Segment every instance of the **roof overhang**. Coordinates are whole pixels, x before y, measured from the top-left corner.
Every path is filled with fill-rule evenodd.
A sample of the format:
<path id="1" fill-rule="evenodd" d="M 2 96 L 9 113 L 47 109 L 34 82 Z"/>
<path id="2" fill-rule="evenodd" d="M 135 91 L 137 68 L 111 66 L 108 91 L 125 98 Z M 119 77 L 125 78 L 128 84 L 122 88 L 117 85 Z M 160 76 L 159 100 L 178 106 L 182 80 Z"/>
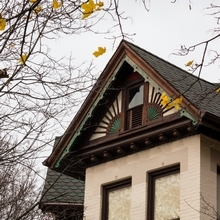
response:
<path id="1" fill-rule="evenodd" d="M 74 154 L 71 152 L 71 148 L 74 144 L 76 138 L 81 135 L 81 131 L 86 121 L 90 117 L 92 117 L 92 113 L 98 102 L 102 99 L 104 94 L 110 83 L 114 80 L 116 75 L 118 71 L 125 61 L 129 63 L 133 68 L 134 70 L 139 72 L 144 77 L 146 72 L 149 76 L 144 81 L 155 81 L 166 89 L 166 92 L 171 95 L 173 94 L 178 95 L 179 92 L 176 90 L 159 74 L 138 55 L 123 41 L 122 41 L 117 50 L 109 62 L 93 88 L 83 104 L 79 111 L 67 129 L 59 142 L 54 150 L 44 163 L 47 166 L 53 169 L 60 171 L 60 167 L 59 167 L 62 162 L 63 158 L 68 157 L 68 154 Z M 201 114 L 190 102 L 184 99 L 182 105 L 188 111 L 183 111 L 183 112 L 187 112 L 192 119 L 197 122 L 200 120 Z"/>
<path id="2" fill-rule="evenodd" d="M 107 141 L 102 138 L 89 142 L 89 143 L 78 148 L 73 148 L 76 139 L 80 137 L 84 126 L 89 118 L 93 117 L 93 113 L 100 100 L 102 100 L 106 91 L 111 83 L 116 77 L 118 72 L 126 61 L 133 69 L 141 74 L 145 80 L 152 83 L 158 83 L 154 86 L 158 88 L 158 85 L 163 85 L 163 89 L 167 94 L 176 96 L 181 94 L 151 66 L 144 60 L 123 41 L 122 41 L 117 50 L 109 62 L 77 114 L 67 129 L 56 147 L 47 159 L 44 164 L 49 167 L 60 172 L 63 172 L 68 175 L 83 179 L 85 178 L 85 169 L 90 166 L 91 166 L 121 157 L 125 155 L 129 155 L 138 150 L 142 150 L 191 135 L 204 131 L 206 134 L 211 131 L 216 131 L 220 132 L 219 125 L 219 117 L 207 113 L 199 110 L 185 98 L 183 98 L 183 102 L 181 103 L 182 109 L 178 114 L 167 116 L 160 120 L 151 123 L 136 130 L 112 134 Z"/>
<path id="3" fill-rule="evenodd" d="M 81 215 L 82 215 L 84 209 L 84 205 L 83 204 L 75 203 L 56 202 L 55 202 L 41 202 L 39 206 L 43 213 L 50 213 L 61 216 L 62 215 L 64 215 L 65 218 L 65 214 L 69 213 L 73 215 L 75 214 L 76 216 Z"/>

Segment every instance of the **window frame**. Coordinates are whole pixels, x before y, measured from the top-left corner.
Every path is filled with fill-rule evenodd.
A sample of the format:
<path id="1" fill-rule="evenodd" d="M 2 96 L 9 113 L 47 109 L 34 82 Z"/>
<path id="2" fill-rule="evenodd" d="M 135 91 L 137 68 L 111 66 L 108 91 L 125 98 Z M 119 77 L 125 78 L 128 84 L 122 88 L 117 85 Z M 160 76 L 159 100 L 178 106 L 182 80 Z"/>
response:
<path id="1" fill-rule="evenodd" d="M 132 186 L 132 178 L 130 177 L 128 178 L 111 183 L 110 184 L 106 184 L 102 185 L 102 207 L 101 216 L 101 220 L 107 220 L 108 218 L 108 213 L 109 209 L 108 211 L 109 203 L 109 192 L 120 189 L 125 187 Z"/>
<path id="2" fill-rule="evenodd" d="M 123 106 L 122 110 L 124 113 L 124 117 L 121 131 L 126 130 L 130 130 L 138 127 L 143 126 L 147 124 L 146 115 L 146 106 L 148 102 L 148 97 L 149 83 L 139 79 L 139 80 L 134 82 L 131 84 L 127 85 L 127 86 L 122 95 L 123 95 L 123 103 L 122 101 L 124 108 Z M 129 91 L 134 88 L 139 86 L 143 86 L 143 97 L 142 104 L 134 106 L 135 107 L 129 108 L 129 100 L 128 102 L 129 96 Z M 142 121 L 141 125 L 133 127 L 132 126 L 132 122 L 131 118 L 132 116 L 130 115 L 134 109 L 140 108 L 141 107 L 142 109 L 142 116 L 141 121 Z"/>
<path id="3" fill-rule="evenodd" d="M 150 170 L 147 174 L 148 178 L 148 184 L 147 207 L 147 220 L 154 220 L 155 195 L 155 180 L 158 178 L 160 178 L 168 176 L 173 174 L 180 173 L 180 164 L 176 164 L 176 165 L 167 167 L 162 169 L 151 171 Z M 180 218 L 175 218 L 177 219 L 172 219 L 175 220 L 180 220 Z"/>

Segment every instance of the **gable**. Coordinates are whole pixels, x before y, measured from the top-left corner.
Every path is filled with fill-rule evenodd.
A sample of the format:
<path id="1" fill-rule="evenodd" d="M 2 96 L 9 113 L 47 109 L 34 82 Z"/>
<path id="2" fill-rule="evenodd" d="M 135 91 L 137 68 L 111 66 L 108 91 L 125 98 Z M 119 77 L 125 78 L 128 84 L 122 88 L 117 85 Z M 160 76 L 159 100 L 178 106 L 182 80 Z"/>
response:
<path id="1" fill-rule="evenodd" d="M 125 57 L 125 62 L 130 61 L 133 65 L 132 69 L 139 69 L 140 73 L 132 71 L 130 73 L 122 71 L 123 77 L 123 82 L 121 90 L 111 105 L 107 109 L 105 114 L 97 125 L 97 127 L 89 140 L 93 140 L 101 137 L 105 137 L 106 135 L 115 133 L 130 129 L 136 128 L 149 123 L 166 116 L 173 114 L 180 114 L 185 116 L 191 119 L 194 125 L 198 122 L 190 113 L 181 106 L 181 103 L 175 103 L 181 99 L 182 101 L 182 96 L 177 94 L 172 94 L 172 97 L 168 94 L 164 88 L 156 83 L 147 73 L 142 70 L 127 57 Z M 165 99 L 166 99 L 168 103 L 164 103 Z M 122 124 L 125 119 L 124 125 Z"/>
<path id="2" fill-rule="evenodd" d="M 197 133 L 202 131 L 196 129 L 201 122 L 201 118 L 205 115 L 203 109 L 197 108 L 204 105 L 199 101 L 201 97 L 197 94 L 199 86 L 195 77 L 165 61 L 123 40 L 118 49 L 99 78 L 96 84 L 90 93 L 79 111 L 64 134 L 57 147 L 45 163 L 52 168 L 58 171 L 62 171 L 65 169 L 66 174 L 83 178 L 86 167 L 90 166 L 130 154 L 136 151 L 152 147 Z M 214 87 L 214 85 L 201 81 L 210 92 Z M 66 169 L 67 164 L 72 169 Z M 137 98 L 141 95 L 141 101 Z M 188 82 L 192 83 L 189 87 Z"/>

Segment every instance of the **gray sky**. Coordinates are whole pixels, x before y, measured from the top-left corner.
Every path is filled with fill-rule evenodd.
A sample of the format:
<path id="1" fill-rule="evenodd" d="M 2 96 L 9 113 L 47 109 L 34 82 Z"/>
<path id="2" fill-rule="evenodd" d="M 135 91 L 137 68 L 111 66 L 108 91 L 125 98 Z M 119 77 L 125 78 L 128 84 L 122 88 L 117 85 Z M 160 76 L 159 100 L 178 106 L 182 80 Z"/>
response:
<path id="1" fill-rule="evenodd" d="M 171 0 L 151 0 L 150 5 L 150 11 L 148 12 L 144 9 L 141 0 L 121 0 L 120 9 L 122 13 L 124 11 L 123 16 L 129 18 L 123 21 L 123 28 L 126 33 L 135 34 L 131 37 L 134 43 L 142 47 L 148 51 L 186 70 L 185 64 L 191 60 L 195 60 L 195 62 L 200 63 L 201 59 L 201 53 L 203 46 L 199 48 L 193 53 L 183 57 L 172 55 L 181 45 L 189 46 L 208 39 L 213 36 L 214 36 L 213 29 L 216 25 L 216 21 L 213 16 L 208 15 L 209 11 L 204 9 L 215 1 L 207 0 L 191 0 L 191 11 L 189 8 L 189 1 L 185 0 L 177 0 L 176 3 L 171 3 Z M 117 40 L 114 47 L 112 49 L 112 40 L 106 39 L 114 35 L 117 36 L 117 32 L 100 35 L 90 33 L 65 37 L 56 42 L 56 47 L 52 48 L 52 53 L 67 56 L 71 53 L 75 58 L 76 65 L 84 61 L 90 62 L 93 59 L 97 72 L 101 71 L 105 66 L 113 54 L 119 43 L 120 39 Z M 201 76 L 203 78 L 212 82 L 219 82 L 220 78 L 218 62 L 214 67 L 205 68 Z M 114 24 L 107 17 L 97 26 L 97 30 L 102 31 L 106 30 L 106 27 L 110 27 Z M 106 53 L 96 59 L 92 54 L 97 48 L 99 45 L 107 48 Z M 214 49 L 218 45 L 219 41 L 218 39 L 210 49 Z M 104 0 L 105 6 L 108 6 L 108 0 Z M 101 15 L 105 12 L 95 12 Z"/>
<path id="2" fill-rule="evenodd" d="M 150 11 L 148 12 L 144 9 L 141 0 L 121 0 L 120 12 L 124 11 L 124 17 L 132 17 L 123 21 L 124 31 L 131 34 L 136 34 L 132 36 L 133 42 L 148 51 L 186 70 L 185 64 L 191 60 L 195 60 L 198 64 L 201 60 L 201 52 L 203 47 L 197 49 L 194 53 L 190 54 L 186 57 L 175 56 L 171 54 L 182 45 L 189 46 L 208 39 L 214 35 L 212 30 L 216 25 L 216 21 L 213 17 L 208 15 L 208 11 L 204 9 L 213 1 L 207 0 L 192 0 L 192 9 L 189 10 L 189 0 L 179 0 L 174 4 L 169 0 L 151 0 Z M 100 35 L 89 33 L 78 35 L 68 36 L 64 36 L 60 39 L 55 41 L 54 45 L 51 46 L 51 53 L 56 57 L 64 56 L 68 57 L 71 53 L 71 57 L 75 57 L 74 61 L 77 67 L 80 63 L 85 62 L 88 66 L 92 60 L 95 66 L 94 71 L 101 72 L 115 51 L 121 39 L 118 39 L 113 48 L 113 41 L 108 39 L 114 35 L 117 36 L 117 32 Z M 220 82 L 220 73 L 219 64 L 215 65 L 205 69 L 200 77 L 212 82 Z M 101 31 L 105 31 L 106 27 L 110 27 L 114 24 L 109 21 L 109 16 L 97 26 L 97 30 Z M 96 59 L 92 54 L 97 48 L 99 46 L 106 47 L 106 53 Z M 67 126 L 72 118 L 63 121 L 62 125 Z M 219 41 L 218 39 L 211 49 L 217 48 Z M 103 0 L 106 6 L 109 0 Z M 95 12 L 103 15 L 104 12 Z M 74 116 L 76 110 L 74 110 L 73 115 Z"/>

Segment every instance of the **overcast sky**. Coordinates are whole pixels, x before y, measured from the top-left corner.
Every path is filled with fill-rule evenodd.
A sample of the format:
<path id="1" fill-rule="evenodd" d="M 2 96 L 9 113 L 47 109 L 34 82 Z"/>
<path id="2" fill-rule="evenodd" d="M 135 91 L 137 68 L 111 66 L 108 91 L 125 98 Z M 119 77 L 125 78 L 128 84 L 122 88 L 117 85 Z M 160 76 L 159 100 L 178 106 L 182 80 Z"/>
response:
<path id="1" fill-rule="evenodd" d="M 189 9 L 189 0 L 177 0 L 176 3 L 171 3 L 171 0 L 151 0 L 149 5 L 150 11 L 148 12 L 144 9 L 141 0 L 121 0 L 120 11 L 124 12 L 123 17 L 132 17 L 122 22 L 124 31 L 131 34 L 135 34 L 131 37 L 133 43 L 162 58 L 186 70 L 185 64 L 190 60 L 195 60 L 195 62 L 200 63 L 202 47 L 198 48 L 193 54 L 183 57 L 172 55 L 181 45 L 189 46 L 208 39 L 214 35 L 213 28 L 217 26 L 214 17 L 209 15 L 209 11 L 205 9 L 207 7 L 215 1 L 205 0 L 191 0 L 191 10 Z M 118 33 L 116 32 L 106 35 L 99 35 L 90 33 L 65 37 L 56 42 L 56 46 L 52 48 L 52 53 L 67 56 L 71 53 L 75 58 L 76 65 L 86 60 L 88 63 L 93 60 L 96 67 L 97 72 L 103 70 L 109 59 L 110 59 L 120 42 L 120 39 L 116 40 L 115 47 L 112 48 L 112 44 L 113 40 L 106 39 Z M 205 69 L 201 77 L 212 82 L 220 82 L 219 64 L 216 65 Z M 96 59 L 92 54 L 99 45 L 107 48 L 107 52 Z M 101 31 L 105 30 L 106 25 L 110 27 L 113 23 L 108 21 L 108 17 L 97 26 L 97 30 Z M 214 49 L 218 46 L 219 40 L 217 40 L 215 44 L 209 49 Z M 105 6 L 108 6 L 108 0 L 104 0 Z M 105 13 L 103 12 L 95 12 L 98 13 Z"/>
<path id="2" fill-rule="evenodd" d="M 133 43 L 158 56 L 186 70 L 185 64 L 191 60 L 195 60 L 198 64 L 201 60 L 201 52 L 203 48 L 200 48 L 194 52 L 196 53 L 190 54 L 186 57 L 175 56 L 171 54 L 181 47 L 181 45 L 189 46 L 208 39 L 214 35 L 213 28 L 216 27 L 216 21 L 213 16 L 208 15 L 209 11 L 205 10 L 208 5 L 215 1 L 205 0 L 191 0 L 191 11 L 189 8 L 189 0 L 177 0 L 175 4 L 168 0 L 151 0 L 150 11 L 148 12 L 144 9 L 141 0 L 121 0 L 121 12 L 124 11 L 124 17 L 129 16 L 132 18 L 124 21 L 123 24 L 124 31 L 131 34 L 135 34 L 132 37 Z M 51 54 L 58 57 L 64 56 L 68 57 L 70 55 L 76 59 L 74 61 L 77 66 L 84 61 L 88 66 L 92 60 L 95 66 L 94 71 L 101 72 L 115 51 L 121 39 L 118 39 L 113 47 L 113 40 L 106 39 L 114 35 L 117 36 L 117 32 L 100 35 L 89 33 L 78 35 L 68 36 L 64 36 L 51 45 Z M 212 82 L 220 82 L 220 74 L 219 63 L 204 70 L 201 77 Z M 113 24 L 108 17 L 97 26 L 97 30 L 102 31 L 106 30 L 106 26 L 111 27 Z M 99 45 L 107 48 L 106 53 L 96 59 L 92 54 L 97 48 Z M 219 39 L 211 48 L 212 49 L 219 48 Z M 72 118 L 62 122 L 67 127 Z M 108 0 L 104 0 L 105 5 L 108 5 Z M 104 13 L 100 11 L 100 16 Z M 50 154 L 45 152 L 45 156 Z M 75 112 L 74 110 L 73 115 L 74 117 Z"/>

